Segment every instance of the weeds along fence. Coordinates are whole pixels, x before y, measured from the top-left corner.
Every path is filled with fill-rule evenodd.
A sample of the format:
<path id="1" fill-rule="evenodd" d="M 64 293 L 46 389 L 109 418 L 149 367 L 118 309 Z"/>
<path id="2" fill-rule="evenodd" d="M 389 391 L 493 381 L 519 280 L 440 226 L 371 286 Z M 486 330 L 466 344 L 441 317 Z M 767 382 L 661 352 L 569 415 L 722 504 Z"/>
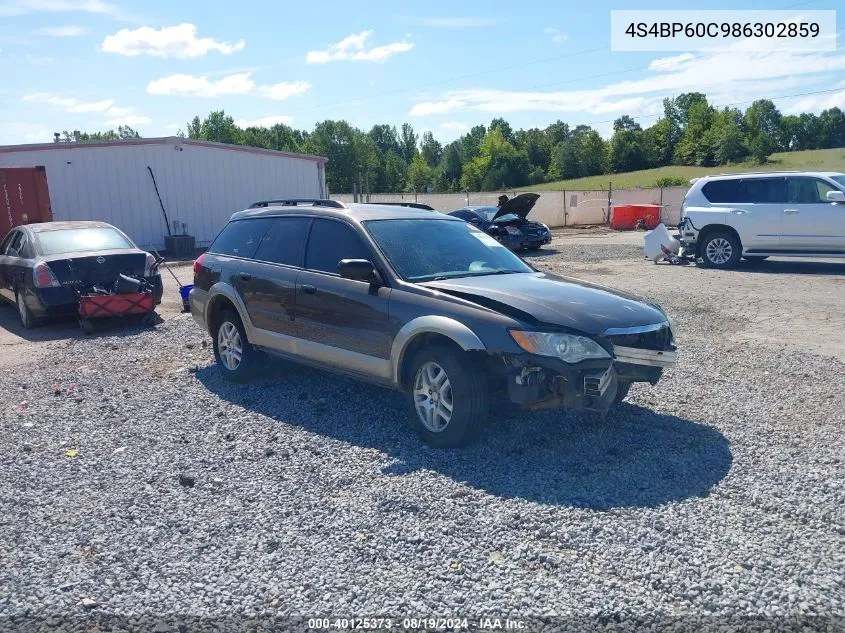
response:
<path id="1" fill-rule="evenodd" d="M 598 225 L 609 224 L 613 207 L 628 204 L 656 204 L 661 206 L 661 220 L 668 225 L 675 225 L 680 218 L 680 209 L 687 187 L 613 189 L 609 184 L 608 189 L 539 191 L 540 197 L 531 213 L 530 218 L 554 228 L 573 226 Z M 531 189 L 496 192 L 471 192 L 427 194 L 423 193 L 365 194 L 358 199 L 374 203 L 404 201 L 424 203 L 441 212 L 447 212 L 466 206 L 495 206 L 501 193 L 511 196 Z M 336 194 L 331 197 L 342 202 L 354 202 L 356 196 L 352 194 Z"/>

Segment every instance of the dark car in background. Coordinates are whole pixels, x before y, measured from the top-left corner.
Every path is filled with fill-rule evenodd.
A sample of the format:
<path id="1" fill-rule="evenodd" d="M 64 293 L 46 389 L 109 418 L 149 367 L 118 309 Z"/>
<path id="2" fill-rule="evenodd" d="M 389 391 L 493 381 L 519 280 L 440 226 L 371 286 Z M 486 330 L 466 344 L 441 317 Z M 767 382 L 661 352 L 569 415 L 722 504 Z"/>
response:
<path id="1" fill-rule="evenodd" d="M 230 381 L 248 380 L 259 369 L 261 352 L 405 391 L 411 418 L 425 441 L 436 446 L 456 446 L 472 438 L 484 422 L 495 394 L 529 409 L 563 407 L 604 412 L 624 399 L 632 382 L 656 383 L 675 359 L 674 333 L 666 315 L 657 305 L 608 288 L 535 270 L 482 230 L 447 215 L 408 208 L 360 204 L 335 207 L 270 205 L 236 213 L 205 253 L 196 260 L 189 306 L 195 319 L 211 336 L 218 369 Z"/>
<path id="2" fill-rule="evenodd" d="M 501 206 L 467 206 L 447 214 L 468 222 L 479 228 L 511 250 L 520 250 L 535 249 L 551 242 L 551 232 L 545 224 L 528 220 L 527 216 L 540 196 L 534 193 L 524 193 L 506 201 Z"/>
<path id="3" fill-rule="evenodd" d="M 152 288 L 156 304 L 160 303 L 163 290 L 162 278 L 157 272 L 157 261 L 153 255 L 140 249 L 119 229 L 106 223 L 89 221 L 39 223 L 16 227 L 0 243 L 0 298 L 16 305 L 23 328 L 32 328 L 39 321 L 47 318 L 73 315 L 77 314 L 77 290 L 99 285 L 105 287 L 113 286 L 121 274 L 145 279 Z"/>

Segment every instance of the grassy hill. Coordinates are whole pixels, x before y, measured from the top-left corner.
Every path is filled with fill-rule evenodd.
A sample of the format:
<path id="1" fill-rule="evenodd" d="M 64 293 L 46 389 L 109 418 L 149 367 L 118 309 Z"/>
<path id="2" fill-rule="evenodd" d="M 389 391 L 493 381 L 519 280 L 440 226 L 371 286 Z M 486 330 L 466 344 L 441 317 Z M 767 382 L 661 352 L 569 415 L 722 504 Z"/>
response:
<path id="1" fill-rule="evenodd" d="M 680 177 L 687 180 L 709 174 L 748 171 L 800 170 L 845 172 L 845 148 L 777 153 L 770 156 L 770 162 L 762 166 L 750 163 L 740 163 L 717 167 L 671 166 L 625 173 L 611 174 L 559 181 L 526 187 L 525 190 L 540 191 L 547 190 L 606 189 L 611 181 L 614 189 L 642 187 L 653 187 L 658 179 L 666 177 Z"/>

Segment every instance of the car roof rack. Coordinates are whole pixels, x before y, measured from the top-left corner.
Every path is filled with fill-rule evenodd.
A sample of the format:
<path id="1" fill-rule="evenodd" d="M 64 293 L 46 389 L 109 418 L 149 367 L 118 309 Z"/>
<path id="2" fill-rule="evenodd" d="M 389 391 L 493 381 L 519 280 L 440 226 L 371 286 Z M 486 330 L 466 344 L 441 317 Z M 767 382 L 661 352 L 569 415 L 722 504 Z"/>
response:
<path id="1" fill-rule="evenodd" d="M 273 206 L 317 206 L 335 208 L 346 208 L 342 202 L 328 199 L 298 199 L 276 199 L 257 201 L 250 205 L 249 209 L 262 208 Z"/>
<path id="2" fill-rule="evenodd" d="M 708 174 L 709 177 L 718 176 L 736 176 L 759 175 L 774 175 L 781 174 L 806 173 L 799 170 L 772 170 L 768 171 L 760 171 L 738 172 L 733 172 L 714 174 Z"/>
<path id="3" fill-rule="evenodd" d="M 429 205 L 422 203 L 415 202 L 397 201 L 391 202 L 366 202 L 362 204 L 379 205 L 398 206 L 423 210 L 435 211 L 435 209 Z"/>

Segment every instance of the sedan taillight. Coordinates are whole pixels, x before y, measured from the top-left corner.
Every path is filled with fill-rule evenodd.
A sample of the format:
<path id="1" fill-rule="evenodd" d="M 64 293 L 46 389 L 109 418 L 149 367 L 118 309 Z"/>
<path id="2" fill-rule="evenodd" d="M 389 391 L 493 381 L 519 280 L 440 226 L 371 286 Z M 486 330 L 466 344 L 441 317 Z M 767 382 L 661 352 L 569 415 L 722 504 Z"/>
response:
<path id="1" fill-rule="evenodd" d="M 47 263 L 41 262 L 34 267 L 33 275 L 34 287 L 39 288 L 60 287 L 60 283 Z"/>

